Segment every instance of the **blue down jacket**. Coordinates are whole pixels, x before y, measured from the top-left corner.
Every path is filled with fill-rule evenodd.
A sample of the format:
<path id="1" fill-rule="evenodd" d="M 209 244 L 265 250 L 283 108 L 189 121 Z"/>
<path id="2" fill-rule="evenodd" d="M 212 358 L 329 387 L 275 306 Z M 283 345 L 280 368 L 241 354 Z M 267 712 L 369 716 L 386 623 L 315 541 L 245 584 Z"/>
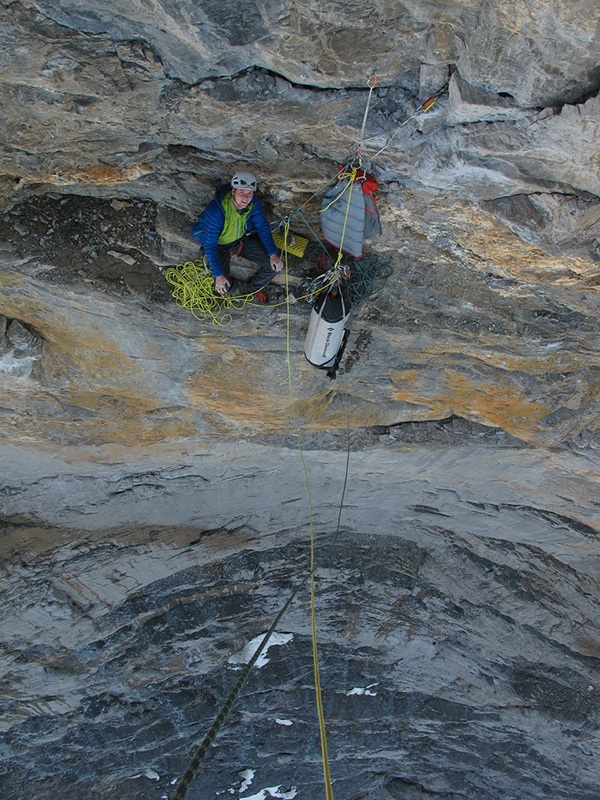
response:
<path id="1" fill-rule="evenodd" d="M 231 188 L 229 184 L 223 184 L 217 188 L 214 199 L 207 205 L 192 229 L 192 235 L 203 247 L 210 268 L 214 278 L 224 274 L 218 251 L 218 240 L 225 225 L 225 212 L 222 201 L 226 194 Z M 246 233 L 256 231 L 269 257 L 278 252 L 261 202 L 255 193 L 252 202 L 252 208 L 247 218 L 246 227 Z"/>

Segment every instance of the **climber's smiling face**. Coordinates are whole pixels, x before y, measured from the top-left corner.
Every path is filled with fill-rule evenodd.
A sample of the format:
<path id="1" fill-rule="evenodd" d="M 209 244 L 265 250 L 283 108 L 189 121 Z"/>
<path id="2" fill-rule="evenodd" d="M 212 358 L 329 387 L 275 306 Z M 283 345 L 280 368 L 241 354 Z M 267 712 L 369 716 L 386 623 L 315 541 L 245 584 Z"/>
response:
<path id="1" fill-rule="evenodd" d="M 249 205 L 253 198 L 254 192 L 249 189 L 232 189 L 232 198 L 234 206 L 239 210 L 246 208 Z"/>

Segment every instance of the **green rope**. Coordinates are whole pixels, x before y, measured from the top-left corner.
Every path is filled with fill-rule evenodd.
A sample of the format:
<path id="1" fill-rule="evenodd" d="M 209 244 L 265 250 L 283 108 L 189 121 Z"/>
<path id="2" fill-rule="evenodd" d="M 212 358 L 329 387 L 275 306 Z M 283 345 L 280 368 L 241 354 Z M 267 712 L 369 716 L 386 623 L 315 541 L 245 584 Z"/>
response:
<path id="1" fill-rule="evenodd" d="M 364 254 L 362 258 L 354 260 L 350 268 L 350 274 L 348 285 L 353 305 L 357 305 L 366 300 L 374 300 L 380 294 L 393 271 L 392 266 L 381 261 L 377 256 Z"/>

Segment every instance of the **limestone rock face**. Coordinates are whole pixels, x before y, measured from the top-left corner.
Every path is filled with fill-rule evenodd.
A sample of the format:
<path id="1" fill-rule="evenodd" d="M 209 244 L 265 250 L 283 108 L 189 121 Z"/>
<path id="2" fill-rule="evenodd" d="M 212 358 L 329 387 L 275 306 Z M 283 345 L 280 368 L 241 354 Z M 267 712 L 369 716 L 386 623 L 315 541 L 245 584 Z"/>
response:
<path id="1" fill-rule="evenodd" d="M 594 0 L 571 3 L 550 3 L 545 0 L 530 0 L 514 3 L 509 0 L 483 0 L 475 27 L 468 36 L 459 60 L 460 73 L 469 81 L 482 88 L 512 96 L 520 106 L 546 106 L 575 102 L 590 92 L 597 92 L 599 77 L 598 58 L 600 49 L 598 41 L 599 9 Z"/>
<path id="2" fill-rule="evenodd" d="M 476 0 L 318 3 L 295 0 L 110 2 L 0 2 L 0 619 L 0 794 L 4 800 L 168 799 L 263 635 L 294 590 L 298 590 L 188 789 L 188 800 L 324 797 L 314 685 L 309 582 L 312 550 L 321 684 L 336 799 L 597 800 L 599 697 L 600 164 L 598 2 Z M 217 186 L 239 168 L 254 170 L 269 217 L 310 240 L 303 258 L 290 255 L 265 307 L 240 300 L 212 315 L 188 308 L 168 268 L 199 259 L 189 229 Z M 319 200 L 342 166 L 357 160 L 375 177 L 383 234 L 367 240 L 363 260 L 343 259 L 355 292 L 352 331 L 335 381 L 307 363 L 303 348 L 312 306 L 303 298 L 309 279 L 338 256 L 319 240 Z M 232 269 L 242 282 L 252 270 L 239 258 Z"/>
<path id="3" fill-rule="evenodd" d="M 413 177 L 418 184 L 462 191 L 476 201 L 533 193 L 598 197 L 599 190 L 597 71 L 598 11 L 596 3 L 556 4 L 545 14 L 546 3 L 456 3 L 439 10 L 425 3 L 368 5 L 287 3 L 244 7 L 243 26 L 233 5 L 182 3 L 172 4 L 112 3 L 103 9 L 77 1 L 59 4 L 5 4 L 0 8 L 2 69 L 1 184 L 5 206 L 44 188 L 108 197 L 145 198 L 193 216 L 222 177 L 222 164 L 248 164 L 280 184 L 288 201 L 290 180 L 305 191 L 321 182 L 324 170 L 352 155 L 366 105 L 368 76 L 375 73 L 377 82 L 363 136 L 363 158 L 376 157 L 373 166 L 388 182 Z M 400 129 L 429 93 L 441 91 L 450 80 L 449 103 L 442 96 L 431 113 Z M 596 224 L 576 232 L 593 252 L 599 235 Z M 557 42 L 567 74 L 556 65 Z M 497 84 L 489 82 L 491 64 Z"/>
<path id="4" fill-rule="evenodd" d="M 132 453 L 114 446 L 65 451 L 65 461 L 52 454 L 4 448 L 10 477 L 4 481 L 5 512 L 13 517 L 2 533 L 8 581 L 2 598 L 4 759 L 11 771 L 2 780 L 3 796 L 12 800 L 27 794 L 153 798 L 168 796 L 240 675 L 240 666 L 295 589 L 300 588 L 263 658 L 252 672 L 189 791 L 188 797 L 203 800 L 217 795 L 289 797 L 324 796 L 312 678 L 312 651 L 306 578 L 309 554 L 303 467 L 296 451 L 224 443 L 209 448 L 137 449 L 137 472 L 128 469 Z M 344 451 L 308 450 L 304 457 L 313 485 L 316 538 L 318 636 L 324 704 L 335 797 L 404 798 L 430 794 L 445 798 L 593 798 L 597 790 L 596 727 L 599 715 L 597 482 L 577 457 L 520 448 L 516 442 L 473 430 L 472 438 L 449 425 L 418 446 L 390 438 L 373 449 L 352 454 L 346 503 L 337 522 L 346 458 Z M 44 524 L 28 519 L 30 508 L 44 508 Z"/>
<path id="5" fill-rule="evenodd" d="M 450 121 L 474 121 L 468 130 L 453 127 L 440 132 L 434 145 L 420 163 L 414 178 L 426 184 L 461 187 L 476 199 L 489 199 L 520 193 L 544 193 L 556 183 L 572 187 L 573 193 L 597 195 L 599 190 L 598 161 L 598 148 L 600 117 L 600 98 L 594 97 L 577 107 L 565 106 L 561 111 L 551 115 L 530 113 L 525 125 L 523 112 L 511 105 L 498 107 L 497 103 L 488 107 L 488 114 L 482 112 L 480 99 L 467 102 L 454 91 L 450 95 Z M 514 120 L 510 126 L 497 120 L 502 117 Z"/>

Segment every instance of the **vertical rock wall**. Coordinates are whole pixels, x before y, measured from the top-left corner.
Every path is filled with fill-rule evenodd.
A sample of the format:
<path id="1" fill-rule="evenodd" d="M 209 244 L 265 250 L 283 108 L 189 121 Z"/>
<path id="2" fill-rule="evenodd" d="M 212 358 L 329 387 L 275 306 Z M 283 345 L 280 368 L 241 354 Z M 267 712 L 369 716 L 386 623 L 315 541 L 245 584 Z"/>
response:
<path id="1" fill-rule="evenodd" d="M 598 2 L 488 0 L 340 2 L 110 2 L 0 2 L 0 662 L 0 795 L 7 800 L 167 799 L 238 677 L 248 652 L 308 572 L 311 522 L 315 532 L 319 653 L 334 794 L 339 799 L 596 800 L 599 777 L 598 497 L 600 209 Z M 197 256 L 189 225 L 220 182 L 239 167 L 255 170 L 272 220 L 303 207 L 302 236 L 319 230 L 318 197 L 359 145 L 361 158 L 378 179 L 383 235 L 368 242 L 365 260 L 386 266 L 386 284 L 356 308 L 352 334 L 337 382 L 308 365 L 301 350 L 311 307 L 272 287 L 270 307 L 247 306 L 219 328 L 175 305 L 161 270 Z M 302 589 L 242 691 L 189 791 L 188 800 L 310 798 L 324 796 L 314 696 L 309 601 Z M 317 265 L 313 248 L 288 264 L 295 291 Z M 437 100 L 427 115 L 418 111 L 429 94 Z"/>

